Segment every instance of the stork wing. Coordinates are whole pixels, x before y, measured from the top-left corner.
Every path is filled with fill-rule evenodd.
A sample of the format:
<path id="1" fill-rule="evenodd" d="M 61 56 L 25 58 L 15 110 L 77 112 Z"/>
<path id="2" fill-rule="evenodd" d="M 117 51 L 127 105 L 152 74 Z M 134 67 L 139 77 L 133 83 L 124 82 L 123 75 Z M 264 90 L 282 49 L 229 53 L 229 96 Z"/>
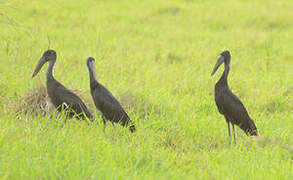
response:
<path id="1" fill-rule="evenodd" d="M 114 122 L 120 121 L 124 124 L 125 123 L 129 123 L 126 121 L 130 121 L 128 116 L 126 112 L 125 112 L 123 108 L 115 97 L 104 87 L 100 87 L 95 93 L 95 100 L 97 100 L 99 105 L 99 109 L 107 119 L 112 120 L 116 121 Z"/>
<path id="2" fill-rule="evenodd" d="M 225 113 L 226 114 L 235 121 L 236 125 L 239 120 L 240 117 L 243 118 L 247 116 L 249 116 L 248 115 L 247 111 L 245 107 L 236 95 L 234 95 L 230 90 L 229 93 L 225 94 L 224 98 L 223 99 L 223 103 L 222 101 L 221 105 Z"/>
<path id="3" fill-rule="evenodd" d="M 87 108 L 83 101 L 75 94 L 63 86 L 61 85 L 62 86 L 58 86 L 55 91 L 55 97 L 57 98 L 68 106 L 72 109 L 78 114 L 83 113 L 83 112 L 89 117 L 91 117 L 90 113 Z"/>

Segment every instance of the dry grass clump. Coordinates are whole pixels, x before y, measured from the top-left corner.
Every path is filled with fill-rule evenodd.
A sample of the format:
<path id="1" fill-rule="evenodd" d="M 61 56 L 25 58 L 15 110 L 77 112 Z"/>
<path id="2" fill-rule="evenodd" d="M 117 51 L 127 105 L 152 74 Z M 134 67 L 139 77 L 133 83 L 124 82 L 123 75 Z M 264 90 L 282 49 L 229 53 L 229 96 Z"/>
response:
<path id="1" fill-rule="evenodd" d="M 17 114 L 21 113 L 28 114 L 39 115 L 44 116 L 51 115 L 55 108 L 52 103 L 51 103 L 47 93 L 46 88 L 44 85 L 37 85 L 37 87 L 33 88 L 18 99 L 16 106 L 17 106 Z M 89 98 L 83 99 L 81 93 L 82 95 L 82 90 L 73 90 L 73 92 L 79 96 L 85 103 L 89 101 Z M 93 106 L 89 106 L 90 111 L 92 112 L 90 108 Z"/>
<path id="2" fill-rule="evenodd" d="M 17 102 L 17 113 L 32 114 L 38 115 L 39 114 L 43 116 L 45 116 L 49 114 L 53 108 L 52 104 L 50 103 L 49 98 L 47 94 L 46 87 L 43 85 L 38 85 L 37 87 L 32 89 L 21 97 Z"/>

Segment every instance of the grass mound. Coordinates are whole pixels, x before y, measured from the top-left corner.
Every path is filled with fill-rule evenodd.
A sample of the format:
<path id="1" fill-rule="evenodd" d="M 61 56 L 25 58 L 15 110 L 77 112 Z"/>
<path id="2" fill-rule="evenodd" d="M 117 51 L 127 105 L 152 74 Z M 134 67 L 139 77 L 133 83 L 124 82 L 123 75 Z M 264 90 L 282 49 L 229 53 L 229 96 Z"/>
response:
<path id="1" fill-rule="evenodd" d="M 37 87 L 33 88 L 18 99 L 16 103 L 17 105 L 17 109 L 16 113 L 19 114 L 19 113 L 37 115 L 46 116 L 52 114 L 55 108 L 51 102 L 49 97 L 48 96 L 46 88 L 44 85 L 37 85 Z M 89 102 L 89 98 L 83 98 L 82 91 L 76 89 L 72 91 L 81 98 L 84 102 Z M 88 106 L 90 112 L 94 112 L 92 110 L 92 105 Z"/>
<path id="2" fill-rule="evenodd" d="M 28 114 L 32 114 L 36 115 L 40 114 L 40 115 L 44 116 L 48 115 L 51 111 L 53 107 L 54 106 L 50 103 L 49 98 L 47 94 L 46 87 L 43 85 L 39 85 L 35 88 L 33 88 L 25 94 L 19 99 L 18 98 L 17 104 L 18 108 L 17 109 L 17 114 L 21 113 Z"/>

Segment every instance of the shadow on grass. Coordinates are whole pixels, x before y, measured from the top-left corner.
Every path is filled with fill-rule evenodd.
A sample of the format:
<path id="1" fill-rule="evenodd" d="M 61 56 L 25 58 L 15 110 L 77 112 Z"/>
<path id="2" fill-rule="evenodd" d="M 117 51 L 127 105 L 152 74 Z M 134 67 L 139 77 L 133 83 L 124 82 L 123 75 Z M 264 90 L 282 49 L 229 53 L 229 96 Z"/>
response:
<path id="1" fill-rule="evenodd" d="M 278 140 L 274 140 L 266 137 L 260 136 L 254 136 L 256 137 L 252 137 L 251 140 L 252 142 L 256 142 L 260 147 L 264 147 L 268 145 L 272 145 L 281 147 L 281 148 L 286 150 L 292 153 L 293 156 L 293 147 L 289 146 L 290 145 L 285 144 Z"/>
<path id="2" fill-rule="evenodd" d="M 142 97 L 131 93 L 130 91 L 126 91 L 125 93 L 121 94 L 121 95 L 119 99 L 120 102 L 123 107 L 129 110 L 133 110 L 137 113 L 139 114 L 139 118 L 145 118 L 148 116 L 155 114 L 161 114 L 162 112 L 161 110 L 162 108 L 155 104 L 149 103 Z"/>

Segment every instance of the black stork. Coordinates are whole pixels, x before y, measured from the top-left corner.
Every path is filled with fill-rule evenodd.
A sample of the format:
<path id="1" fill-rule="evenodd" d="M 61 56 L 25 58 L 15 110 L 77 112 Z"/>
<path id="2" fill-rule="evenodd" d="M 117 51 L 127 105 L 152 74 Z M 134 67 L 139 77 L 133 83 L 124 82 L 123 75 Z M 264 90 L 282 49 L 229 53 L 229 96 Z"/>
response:
<path id="1" fill-rule="evenodd" d="M 234 128 L 234 124 L 235 124 L 241 128 L 247 135 L 257 136 L 257 129 L 254 122 L 249 116 L 247 111 L 245 107 L 239 99 L 235 94 L 233 94 L 228 85 L 227 79 L 230 67 L 230 63 L 231 57 L 230 52 L 226 50 L 221 53 L 219 58 L 216 64 L 215 65 L 211 75 L 215 75 L 214 74 L 222 63 L 226 64 L 225 65 L 225 68 L 223 73 L 219 81 L 216 83 L 215 88 L 215 100 L 218 110 L 225 118 L 228 125 L 229 142 L 230 140 L 230 143 L 232 139 L 231 137 L 230 126 L 230 122 L 232 125 L 234 138 L 234 142 L 236 145 L 236 137 Z"/>
<path id="2" fill-rule="evenodd" d="M 74 116 L 83 119 L 87 118 L 92 119 L 92 116 L 88 109 L 82 100 L 75 94 L 71 91 L 69 90 L 56 80 L 53 76 L 53 68 L 57 58 L 56 52 L 53 50 L 48 50 L 43 53 L 43 54 L 41 58 L 40 58 L 32 76 L 33 77 L 35 77 L 46 62 L 49 62 L 49 64 L 46 75 L 46 86 L 48 95 L 52 103 L 59 112 L 64 108 L 66 109 L 66 113 L 70 118 Z"/>
<path id="3" fill-rule="evenodd" d="M 136 128 L 133 122 L 132 122 L 127 114 L 116 98 L 114 97 L 110 91 L 97 81 L 95 68 L 94 63 L 95 59 L 93 57 L 89 57 L 87 60 L 87 65 L 89 70 L 90 84 L 91 94 L 95 104 L 96 108 L 102 113 L 102 117 L 104 125 L 103 129 L 105 133 L 106 119 L 112 122 L 113 125 L 115 125 L 113 123 L 119 123 L 123 126 L 129 126 L 131 132 L 135 132 Z"/>

